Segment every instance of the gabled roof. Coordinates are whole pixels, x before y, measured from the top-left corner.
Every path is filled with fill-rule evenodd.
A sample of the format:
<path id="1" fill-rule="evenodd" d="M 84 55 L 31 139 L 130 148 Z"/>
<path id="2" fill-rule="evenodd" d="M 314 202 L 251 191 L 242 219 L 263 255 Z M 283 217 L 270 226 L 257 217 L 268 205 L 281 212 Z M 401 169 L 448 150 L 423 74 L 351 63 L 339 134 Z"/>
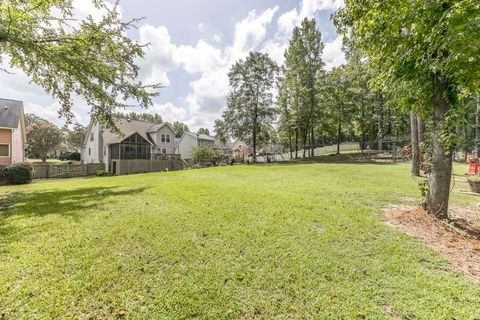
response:
<path id="1" fill-rule="evenodd" d="M 166 122 L 165 122 L 161 124 L 157 124 L 151 127 L 148 132 L 149 133 L 155 132 L 162 128 L 162 127 L 167 126 L 171 129 L 171 131 L 175 132 L 174 128 L 173 127 L 170 123 Z"/>
<path id="2" fill-rule="evenodd" d="M 9 128 L 16 129 L 23 114 L 23 102 L 19 101 L 4 99 L 0 99 L 0 128 Z"/>
<path id="3" fill-rule="evenodd" d="M 154 143 L 148 134 L 148 132 L 154 132 L 150 129 L 157 125 L 153 123 L 133 120 L 122 119 L 118 119 L 115 124 L 120 133 L 112 132 L 108 129 L 104 129 L 102 134 L 104 145 L 113 144 L 121 142 L 135 133 L 137 133 L 150 143 L 154 145 Z"/>
<path id="4" fill-rule="evenodd" d="M 185 136 L 189 136 L 196 139 L 198 138 L 200 140 L 215 141 L 217 140 L 213 137 L 203 134 L 198 134 L 190 132 L 184 132 L 183 134 L 178 140 L 175 145 L 176 145 L 176 148 L 184 138 Z"/>

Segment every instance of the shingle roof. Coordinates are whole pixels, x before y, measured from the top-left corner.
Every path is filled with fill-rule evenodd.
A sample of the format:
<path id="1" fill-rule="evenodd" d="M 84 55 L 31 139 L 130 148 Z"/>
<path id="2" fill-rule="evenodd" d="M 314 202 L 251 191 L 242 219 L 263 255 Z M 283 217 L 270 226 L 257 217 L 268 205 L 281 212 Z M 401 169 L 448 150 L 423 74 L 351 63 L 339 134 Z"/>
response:
<path id="1" fill-rule="evenodd" d="M 158 125 L 154 123 L 132 120 L 118 119 L 115 124 L 118 129 L 120 130 L 121 134 L 111 132 L 107 129 L 104 129 L 102 135 L 104 144 L 110 144 L 119 143 L 133 134 L 137 133 L 153 145 L 154 143 L 148 134 L 148 132 L 153 132 L 151 128 Z"/>
<path id="2" fill-rule="evenodd" d="M 0 127 L 7 128 L 17 128 L 19 123 L 20 118 L 23 111 L 23 102 L 19 101 L 4 99 L 0 99 Z"/>

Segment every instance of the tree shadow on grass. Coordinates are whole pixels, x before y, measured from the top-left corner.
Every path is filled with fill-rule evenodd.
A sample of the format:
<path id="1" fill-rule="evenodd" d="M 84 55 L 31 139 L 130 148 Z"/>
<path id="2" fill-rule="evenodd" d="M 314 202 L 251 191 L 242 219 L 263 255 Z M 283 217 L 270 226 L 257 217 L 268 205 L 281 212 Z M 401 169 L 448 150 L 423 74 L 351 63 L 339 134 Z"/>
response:
<path id="1" fill-rule="evenodd" d="M 16 218 L 40 217 L 48 215 L 54 215 L 69 216 L 78 219 L 88 214 L 88 209 L 101 209 L 102 205 L 107 201 L 118 201 L 114 198 L 122 196 L 130 196 L 142 193 L 146 188 L 131 189 L 126 189 L 118 187 L 91 187 L 71 190 L 46 190 L 23 192 L 12 192 L 0 194 L 0 237 L 7 236 L 20 231 L 25 232 L 25 230 L 20 230 L 8 220 Z"/>

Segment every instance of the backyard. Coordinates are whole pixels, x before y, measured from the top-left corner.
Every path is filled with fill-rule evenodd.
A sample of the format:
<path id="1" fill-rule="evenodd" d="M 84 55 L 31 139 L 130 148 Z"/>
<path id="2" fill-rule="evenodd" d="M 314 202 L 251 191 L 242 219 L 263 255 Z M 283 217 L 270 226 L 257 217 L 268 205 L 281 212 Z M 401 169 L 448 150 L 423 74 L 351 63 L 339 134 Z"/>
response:
<path id="1" fill-rule="evenodd" d="M 38 181 L 30 185 L 0 187 L 0 318 L 72 318 L 95 319 L 111 318 L 180 319 L 184 318 L 285 319 L 469 319 L 480 318 L 480 282 L 454 270 L 445 259 L 418 239 L 386 225 L 381 211 L 386 205 L 420 201 L 419 189 L 406 164 L 369 164 L 316 163 L 227 167 L 112 177 Z M 452 203 L 474 203 L 478 198 L 453 191 Z"/>

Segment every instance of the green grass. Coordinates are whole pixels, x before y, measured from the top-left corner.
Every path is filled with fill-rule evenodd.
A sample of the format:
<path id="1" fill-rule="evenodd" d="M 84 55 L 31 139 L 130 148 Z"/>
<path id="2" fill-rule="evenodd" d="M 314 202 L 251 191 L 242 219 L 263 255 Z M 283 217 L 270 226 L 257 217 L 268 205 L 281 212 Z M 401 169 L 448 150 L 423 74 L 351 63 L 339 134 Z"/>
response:
<path id="1" fill-rule="evenodd" d="M 0 314 L 9 319 L 92 318 L 116 318 L 123 309 L 128 319 L 252 319 L 355 319 L 364 316 L 368 319 L 470 319 L 480 318 L 480 285 L 451 269 L 445 260 L 419 241 L 383 224 L 380 209 L 384 204 L 402 201 L 406 197 L 419 197 L 416 182 L 410 177 L 407 165 L 353 164 L 292 164 L 286 165 L 228 167 L 114 177 L 42 181 L 26 186 L 0 188 L 0 205 L 7 206 L 0 214 Z M 473 197 L 454 194 L 455 201 L 476 201 Z"/>

